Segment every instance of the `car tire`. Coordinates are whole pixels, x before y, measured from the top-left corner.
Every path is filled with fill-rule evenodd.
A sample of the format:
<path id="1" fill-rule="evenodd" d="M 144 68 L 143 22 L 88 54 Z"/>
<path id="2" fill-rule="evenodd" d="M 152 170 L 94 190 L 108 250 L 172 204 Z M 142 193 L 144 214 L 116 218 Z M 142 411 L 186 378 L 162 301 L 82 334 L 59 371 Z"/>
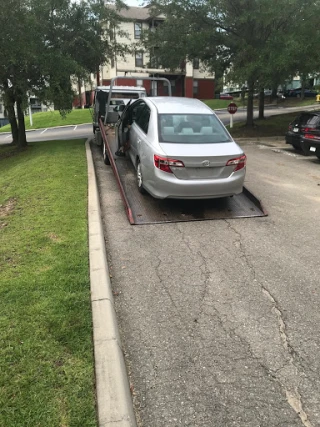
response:
<path id="1" fill-rule="evenodd" d="M 111 164 L 106 149 L 104 141 L 102 145 L 103 156 L 103 160 L 105 165 L 109 165 Z"/>
<path id="2" fill-rule="evenodd" d="M 301 146 L 300 144 L 294 144 L 293 142 L 292 146 L 294 149 L 301 152 L 302 151 Z"/>
<path id="3" fill-rule="evenodd" d="M 137 160 L 136 171 L 136 176 L 138 189 L 141 194 L 145 194 L 146 192 L 146 191 L 143 186 L 143 178 L 141 168 L 141 164 L 139 159 Z"/>
<path id="4" fill-rule="evenodd" d="M 303 142 L 301 140 L 300 145 L 302 153 L 304 156 L 308 156 L 310 155 L 310 151 L 308 146 Z"/>

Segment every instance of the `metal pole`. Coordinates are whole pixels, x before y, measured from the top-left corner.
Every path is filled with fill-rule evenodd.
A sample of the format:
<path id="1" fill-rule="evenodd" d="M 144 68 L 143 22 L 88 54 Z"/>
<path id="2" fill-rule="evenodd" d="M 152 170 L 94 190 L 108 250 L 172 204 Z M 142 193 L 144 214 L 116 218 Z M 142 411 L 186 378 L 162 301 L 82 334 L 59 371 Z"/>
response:
<path id="1" fill-rule="evenodd" d="M 230 128 L 233 128 L 233 114 L 230 114 Z"/>
<path id="2" fill-rule="evenodd" d="M 168 83 L 168 95 L 172 97 L 172 90 L 170 81 L 166 78 L 157 78 L 143 77 L 123 76 L 116 76 L 111 79 L 110 84 L 110 91 L 109 89 L 107 104 L 106 109 L 106 113 L 104 121 L 104 125 L 106 125 L 108 111 L 111 98 L 112 94 L 112 89 L 114 85 L 114 83 L 117 79 L 121 79 L 132 80 L 132 79 L 139 80 L 160 81 L 164 81 Z"/>
<path id="3" fill-rule="evenodd" d="M 34 126 L 33 125 L 32 111 L 31 107 L 30 94 L 29 97 L 29 114 L 30 126 Z"/>

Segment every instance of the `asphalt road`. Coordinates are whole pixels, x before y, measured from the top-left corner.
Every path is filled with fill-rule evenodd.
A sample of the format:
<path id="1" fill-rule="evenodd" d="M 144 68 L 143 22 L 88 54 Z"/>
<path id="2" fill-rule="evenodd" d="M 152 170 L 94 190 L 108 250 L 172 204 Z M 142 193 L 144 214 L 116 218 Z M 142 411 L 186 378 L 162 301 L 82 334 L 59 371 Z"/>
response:
<path id="1" fill-rule="evenodd" d="M 81 125 L 77 125 L 36 130 L 31 131 L 27 131 L 27 141 L 30 142 L 49 140 L 77 139 L 78 138 L 89 138 L 92 134 L 92 124 L 83 124 Z M 0 134 L 0 144 L 8 144 L 12 142 L 11 133 Z"/>
<path id="2" fill-rule="evenodd" d="M 320 162 L 314 157 L 303 157 L 280 142 L 276 143 L 242 144 L 248 159 L 246 186 L 260 198 L 269 212 L 269 217 L 138 226 L 129 225 L 112 171 L 102 163 L 100 152 L 95 151 L 95 162 L 100 191 L 105 234 L 114 295 L 139 426 L 148 427 L 186 426 L 193 427 L 315 427 L 320 426 L 320 317 L 319 258 Z"/>
<path id="3" fill-rule="evenodd" d="M 270 216 L 263 218 L 209 221 L 158 225 L 129 226 L 112 170 L 103 164 L 100 154 L 96 153 L 96 164 L 112 283 L 124 349 L 139 427 L 187 426 L 192 427 L 316 427 L 320 426 L 320 342 L 319 323 L 320 319 L 319 258 L 320 242 L 318 229 L 320 198 L 320 162 L 314 157 L 304 158 L 280 142 L 242 145 L 248 157 L 246 186 L 261 198 Z M 91 125 L 27 133 L 28 141 L 85 137 L 91 134 Z M 0 141 L 8 142 L 7 135 L 1 135 Z"/>

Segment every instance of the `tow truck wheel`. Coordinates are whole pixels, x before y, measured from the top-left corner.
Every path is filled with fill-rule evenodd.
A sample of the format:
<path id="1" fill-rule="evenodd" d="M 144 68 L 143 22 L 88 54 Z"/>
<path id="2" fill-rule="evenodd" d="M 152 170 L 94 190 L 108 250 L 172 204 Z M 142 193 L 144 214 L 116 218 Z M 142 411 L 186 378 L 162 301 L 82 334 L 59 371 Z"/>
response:
<path id="1" fill-rule="evenodd" d="M 103 141 L 103 156 L 104 164 L 106 165 L 110 165 L 110 161 L 106 151 L 105 143 Z"/>
<path id="2" fill-rule="evenodd" d="M 138 189 L 141 194 L 144 194 L 146 192 L 144 188 L 143 187 L 143 180 L 141 168 L 141 164 L 139 158 L 137 161 L 136 175 L 138 188 Z"/>

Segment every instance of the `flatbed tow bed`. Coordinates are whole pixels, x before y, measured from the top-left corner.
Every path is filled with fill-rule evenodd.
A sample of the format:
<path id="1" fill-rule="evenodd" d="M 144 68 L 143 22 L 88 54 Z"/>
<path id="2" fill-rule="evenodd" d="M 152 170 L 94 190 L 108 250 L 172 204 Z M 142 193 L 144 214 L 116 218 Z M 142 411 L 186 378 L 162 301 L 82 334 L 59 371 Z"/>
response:
<path id="1" fill-rule="evenodd" d="M 243 193 L 235 196 L 222 199 L 198 200 L 180 200 L 168 199 L 162 200 L 154 198 L 148 194 L 141 194 L 138 190 L 136 179 L 135 171 L 129 157 L 121 158 L 114 158 L 114 153 L 118 147 L 115 141 L 114 132 L 112 128 L 108 127 L 100 120 L 99 124 L 102 140 L 109 157 L 110 164 L 113 170 L 130 224 L 150 224 L 180 222 L 225 219 L 257 217 L 267 216 L 267 213 L 263 207 L 261 201 L 254 196 L 247 188 L 244 188 Z"/>

